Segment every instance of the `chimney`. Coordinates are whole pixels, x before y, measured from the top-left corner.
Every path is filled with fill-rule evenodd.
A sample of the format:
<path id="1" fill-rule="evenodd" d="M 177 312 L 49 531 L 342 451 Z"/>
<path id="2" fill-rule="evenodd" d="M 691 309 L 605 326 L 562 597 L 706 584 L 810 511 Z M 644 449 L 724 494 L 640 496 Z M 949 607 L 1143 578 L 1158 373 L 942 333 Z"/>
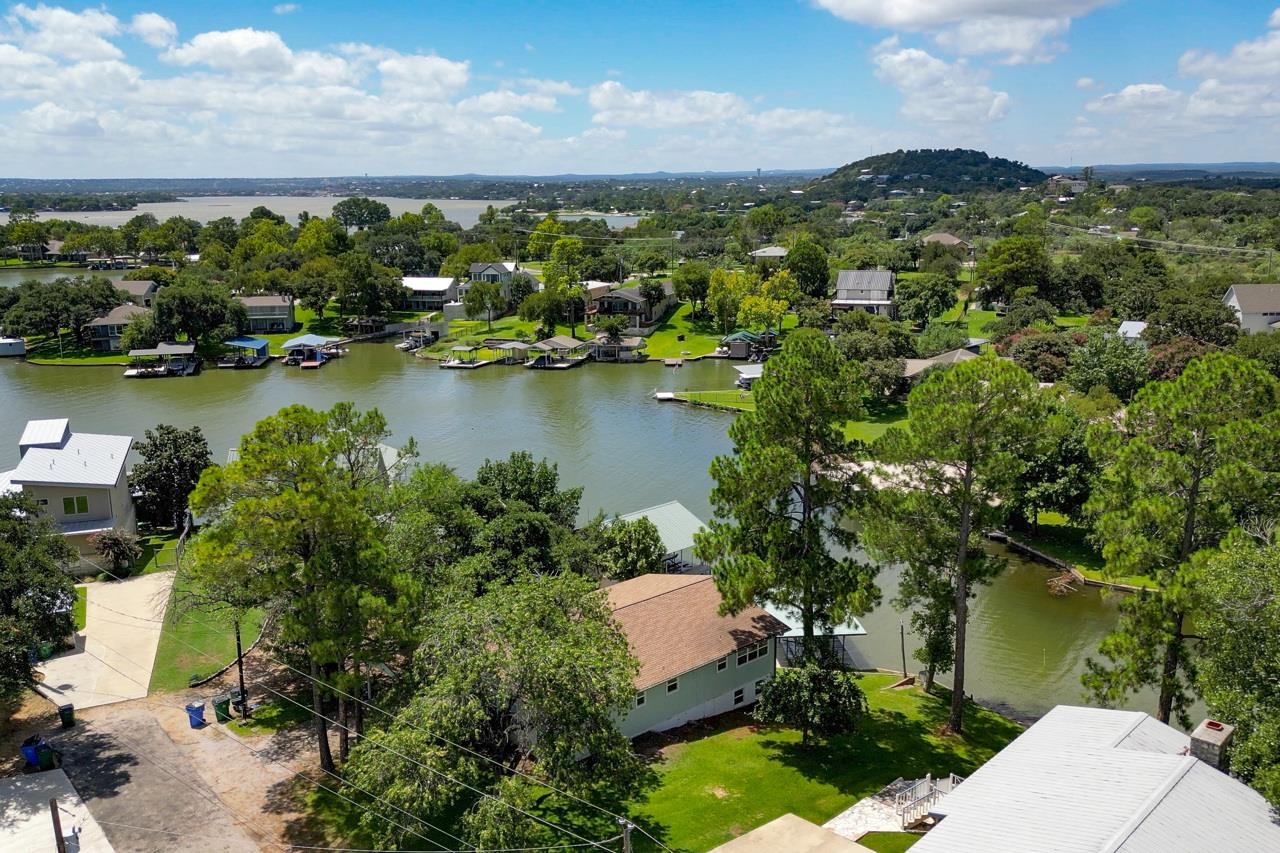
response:
<path id="1" fill-rule="evenodd" d="M 1234 726 L 1211 719 L 1206 719 L 1197 726 L 1190 738 L 1190 751 L 1192 756 L 1222 771 L 1226 772 L 1228 750 L 1235 730 Z"/>

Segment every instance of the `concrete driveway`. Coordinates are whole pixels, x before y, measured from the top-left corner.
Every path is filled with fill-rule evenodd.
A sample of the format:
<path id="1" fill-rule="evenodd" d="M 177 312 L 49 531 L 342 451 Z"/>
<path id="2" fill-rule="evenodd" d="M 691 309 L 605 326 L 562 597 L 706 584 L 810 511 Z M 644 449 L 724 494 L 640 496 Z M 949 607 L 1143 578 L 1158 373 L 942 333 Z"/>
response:
<path id="1" fill-rule="evenodd" d="M 263 819 L 248 807 L 233 808 L 206 783 L 198 763 L 191 761 L 190 748 L 175 743 L 158 719 L 166 714 L 176 726 L 186 718 L 180 709 L 134 705 L 91 713 L 72 728 L 49 738 L 63 753 L 63 769 L 116 850 L 134 853 L 168 853 L 175 850 L 199 850 L 203 853 L 251 853 L 272 847 L 270 830 L 259 826 Z M 222 773 L 253 777 L 262 773 L 262 764 L 232 744 L 233 753 L 222 756 Z M 201 731 L 187 730 L 191 740 L 221 741 L 225 736 L 208 727 Z"/>
<path id="2" fill-rule="evenodd" d="M 28 853 L 57 853 L 49 804 L 51 798 L 57 799 L 63 836 L 66 840 L 68 853 L 109 853 L 113 850 L 100 826 L 90 813 L 63 771 L 54 770 L 0 779 L 0 849 Z"/>
<path id="3" fill-rule="evenodd" d="M 146 696 L 174 576 L 174 572 L 161 572 L 119 581 L 97 582 L 86 585 L 86 628 L 77 634 L 75 649 L 47 661 L 38 668 L 45 676 L 37 690 L 56 704 L 70 703 L 79 708 L 89 708 Z"/>

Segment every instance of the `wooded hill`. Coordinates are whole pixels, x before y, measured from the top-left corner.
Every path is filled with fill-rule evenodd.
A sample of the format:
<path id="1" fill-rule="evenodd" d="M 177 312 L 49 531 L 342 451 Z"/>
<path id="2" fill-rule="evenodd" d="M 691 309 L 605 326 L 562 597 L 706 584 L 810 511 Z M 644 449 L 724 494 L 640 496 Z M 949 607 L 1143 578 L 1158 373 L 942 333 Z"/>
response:
<path id="1" fill-rule="evenodd" d="M 930 192 L 963 193 L 986 189 L 997 190 L 1042 183 L 1049 176 L 1022 163 L 991 156 L 981 151 L 962 149 L 921 149 L 880 154 L 848 164 L 806 186 L 806 197 L 813 199 L 864 200 L 884 196 L 896 189 L 912 192 L 918 187 Z M 888 176 L 879 179 L 864 176 Z"/>

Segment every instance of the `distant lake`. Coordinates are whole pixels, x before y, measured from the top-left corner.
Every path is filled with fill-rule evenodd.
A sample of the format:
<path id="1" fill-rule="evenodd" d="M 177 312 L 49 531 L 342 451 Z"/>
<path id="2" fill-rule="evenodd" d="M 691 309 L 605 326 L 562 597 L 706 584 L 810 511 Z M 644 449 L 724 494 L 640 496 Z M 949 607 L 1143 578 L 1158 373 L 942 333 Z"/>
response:
<path id="1" fill-rule="evenodd" d="M 328 217 L 335 204 L 347 196 L 203 196 L 183 198 L 177 202 L 143 203 L 128 211 L 42 212 L 38 218 L 77 221 L 97 225 L 120 226 L 136 215 L 151 213 L 161 222 L 173 216 L 181 216 L 205 223 L 214 219 L 228 216 L 238 221 L 248 216 L 254 208 L 262 205 L 295 224 L 304 210 L 314 216 Z M 464 199 L 412 199 L 393 197 L 373 197 L 387 205 L 394 217 L 406 212 L 420 212 L 425 204 L 432 203 L 442 210 L 446 218 L 470 229 L 490 204 L 499 209 L 515 203 L 514 199 L 486 200 Z M 586 213 L 562 215 L 562 219 L 575 220 L 581 218 L 603 219 L 611 228 L 623 228 L 633 226 L 642 217 L 617 214 Z"/>
<path id="2" fill-rule="evenodd" d="M 152 213 L 160 222 L 177 215 L 204 223 L 227 215 L 238 221 L 248 216 L 254 208 L 262 205 L 295 224 L 303 211 L 315 216 L 327 217 L 331 214 L 333 206 L 347 196 L 204 196 L 183 198 L 177 202 L 142 203 L 130 211 L 47 212 L 39 214 L 40 219 L 61 219 L 99 225 L 120 226 L 136 215 Z M 411 199 L 388 197 L 376 197 L 377 201 L 386 203 L 394 217 L 406 212 L 419 212 L 428 201 L 440 208 L 447 219 L 456 222 L 464 228 L 471 228 L 490 204 L 500 209 L 511 204 L 516 200 L 436 199 Z"/>

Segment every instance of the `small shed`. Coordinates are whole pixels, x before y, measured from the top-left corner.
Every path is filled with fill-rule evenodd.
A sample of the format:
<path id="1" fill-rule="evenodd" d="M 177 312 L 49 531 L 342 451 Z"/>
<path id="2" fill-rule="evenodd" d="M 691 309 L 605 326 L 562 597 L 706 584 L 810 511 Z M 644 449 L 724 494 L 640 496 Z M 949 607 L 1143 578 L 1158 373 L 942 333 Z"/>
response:
<path id="1" fill-rule="evenodd" d="M 746 359 L 750 357 L 754 348 L 760 345 L 761 340 L 759 335 L 745 330 L 732 333 L 721 340 L 720 346 L 730 359 Z"/>

